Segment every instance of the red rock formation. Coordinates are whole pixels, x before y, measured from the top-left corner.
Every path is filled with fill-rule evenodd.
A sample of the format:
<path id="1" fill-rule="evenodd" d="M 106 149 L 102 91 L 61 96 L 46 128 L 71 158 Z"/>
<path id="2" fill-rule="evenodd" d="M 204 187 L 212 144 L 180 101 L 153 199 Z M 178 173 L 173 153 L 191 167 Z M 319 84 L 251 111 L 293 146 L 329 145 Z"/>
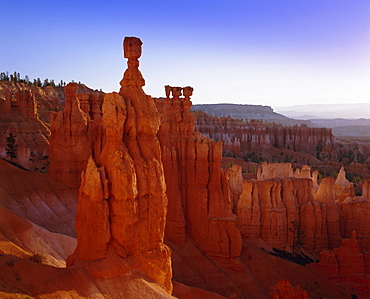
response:
<path id="1" fill-rule="evenodd" d="M 314 156 L 319 155 L 322 160 L 336 160 L 336 140 L 332 133 L 332 129 L 318 128 L 310 128 L 305 125 L 290 127 L 285 127 L 278 125 L 261 124 L 257 122 L 248 123 L 228 117 L 222 119 L 208 115 L 203 112 L 194 112 L 196 121 L 195 130 L 216 141 L 221 140 L 224 144 L 224 151 L 233 151 L 237 153 L 246 153 L 254 150 L 261 145 L 269 147 L 276 147 L 280 149 L 286 149 L 309 154 Z"/>
<path id="2" fill-rule="evenodd" d="M 81 181 L 81 172 L 86 169 L 88 158 L 92 155 L 99 157 L 102 145 L 101 132 L 101 111 L 102 95 L 92 97 L 95 100 L 86 101 L 86 94 L 77 94 L 78 87 L 78 83 L 69 83 L 65 88 L 65 107 L 63 111 L 51 114 L 50 160 L 49 175 L 68 186 L 75 188 L 79 188 Z M 82 100 L 82 105 L 83 111 L 81 108 L 80 97 Z"/>
<path id="3" fill-rule="evenodd" d="M 370 252 L 370 224 L 368 220 L 370 216 L 370 202 L 368 198 L 363 197 L 357 198 L 356 197 L 351 200 L 346 200 L 340 204 L 341 213 L 340 224 L 342 233 L 343 231 L 343 236 L 347 237 L 351 236 L 351 232 L 355 230 L 357 234 L 357 238 L 360 245 L 361 250 L 364 252 Z M 364 189 L 366 193 L 366 186 L 364 183 Z"/>
<path id="4" fill-rule="evenodd" d="M 301 289 L 299 285 L 295 287 L 294 288 L 288 280 L 280 280 L 277 284 L 272 287 L 271 286 L 270 297 L 273 299 L 309 299 L 307 291 Z"/>
<path id="5" fill-rule="evenodd" d="M 339 246 L 341 241 L 340 224 L 340 216 L 338 204 L 337 204 L 334 191 L 334 179 L 329 177 L 322 180 L 318 189 L 314 196 L 316 202 L 320 203 L 325 205 L 326 209 L 326 218 L 328 238 L 328 248 L 334 248 Z"/>
<path id="6" fill-rule="evenodd" d="M 242 173 L 242 167 L 238 165 L 234 164 L 231 168 L 227 169 L 224 170 L 225 174 L 227 178 L 229 189 L 233 204 L 233 211 L 236 215 L 237 211 L 237 206 L 240 196 L 242 192 L 242 184 L 243 180 Z"/>
<path id="7" fill-rule="evenodd" d="M 80 187 L 80 177 L 81 171 L 85 169 L 88 158 L 91 157 L 92 147 L 88 138 L 88 124 L 89 116 L 84 113 L 81 109 L 76 92 L 78 87 L 77 83 L 70 83 L 65 88 L 66 97 L 64 110 L 51 115 L 50 157 L 51 163 L 49 170 L 49 175 L 68 186 L 76 188 Z"/>
<path id="8" fill-rule="evenodd" d="M 65 269 L 56 269 L 9 256 L 0 256 L 0 280 L 5 283 L 8 292 L 25 294 L 39 298 L 60 297 L 74 298 L 96 296 L 111 298 L 166 298 L 170 297 L 142 278 L 148 278 L 171 292 L 171 274 L 168 248 L 163 243 L 166 207 L 165 180 L 170 201 L 166 232 L 168 241 L 174 249 L 174 270 L 177 276 L 190 284 L 216 291 L 225 296 L 235 293 L 241 298 L 251 297 L 260 298 L 268 296 L 270 288 L 281 278 L 289 279 L 294 285 L 305 283 L 308 290 L 321 295 L 341 298 L 342 294 L 314 269 L 289 262 L 260 250 L 264 240 L 245 238 L 243 248 L 232 207 L 238 196 L 242 192 L 238 207 L 239 223 L 244 236 L 261 237 L 280 248 L 293 245 L 300 230 L 305 230 L 305 247 L 316 252 L 336 240 L 328 237 L 328 231 L 336 233 L 335 226 L 329 223 L 334 217 L 329 217 L 328 208 L 339 209 L 347 205 L 348 225 L 340 227 L 341 233 L 353 225 L 364 198 L 347 200 L 332 206 L 336 200 L 334 187 L 323 185 L 317 196 L 319 202 L 315 201 L 310 191 L 313 183 L 306 168 L 295 177 L 242 182 L 240 178 L 240 168 L 234 167 L 226 171 L 221 170 L 221 146 L 193 131 L 193 120 L 189 111 L 192 88 L 166 88 L 167 99 L 155 100 L 163 120 L 159 133 L 159 116 L 151 98 L 142 91 L 144 81 L 138 68 L 141 43 L 138 39 L 130 38 L 125 41 L 125 55 L 129 60 L 120 92 L 106 95 L 79 93 L 74 83 L 66 87 L 66 110 L 53 116 L 53 164 L 52 175 L 71 185 L 80 186 L 76 228 L 78 235 L 78 244 Z M 58 192 L 63 202 L 50 194 L 62 186 L 47 176 L 39 174 L 31 179 L 23 173 L 17 183 L 15 174 L 9 184 L 7 180 L 8 172 L 3 176 L 2 198 L 11 199 L 5 208 L 1 207 L 0 244 L 14 242 L 2 252 L 27 258 L 31 252 L 23 242 L 39 235 L 51 239 L 42 246 L 57 246 L 55 239 L 68 243 L 71 238 L 54 235 L 24 220 L 20 225 L 18 212 L 50 230 L 56 227 L 65 233 L 71 230 L 67 223 L 70 208 L 75 202 L 64 201 L 66 196 Z M 181 287 L 183 291 L 202 296 L 221 297 L 206 291 Z M 64 259 L 68 248 L 48 252 L 59 259 Z M 60 219 L 49 217 L 53 213 L 46 209 L 48 204 L 57 207 L 55 213 Z M 32 195 L 30 199 L 14 193 L 14 187 Z M 290 230 L 292 223 L 298 220 L 299 227 Z M 349 263 L 342 262 L 343 269 L 352 269 Z M 42 189 L 37 188 L 36 182 L 43 181 Z M 358 252 L 352 259 L 357 263 L 359 257 Z M 364 261 L 370 260 L 369 255 L 364 255 Z M 286 169 L 274 173 L 280 176 Z M 157 134 L 162 144 L 160 149 Z M 161 153 L 164 163 L 162 168 Z"/>
<path id="9" fill-rule="evenodd" d="M 49 151 L 49 144 L 48 140 L 50 132 L 47 124 L 38 119 L 35 97 L 33 93 L 30 89 L 20 87 L 12 89 L 13 85 L 1 83 L 0 88 L 0 156 L 21 166 L 32 171 L 47 172 Z M 17 148 L 15 152 L 15 157 L 11 158 L 7 155 L 8 144 L 7 139 L 11 133 L 15 140 L 15 145 Z"/>
<path id="10" fill-rule="evenodd" d="M 5 98 L 0 102 L 2 112 L 8 113 L 6 114 L 18 112 L 25 118 L 37 118 L 37 112 L 35 98 L 33 92 L 29 89 L 22 89 L 18 90 L 13 93 L 12 90 L 6 87 L 4 94 Z"/>
<path id="11" fill-rule="evenodd" d="M 339 170 L 338 176 L 335 182 L 334 189 L 335 196 L 336 200 L 340 202 L 345 200 L 347 197 L 353 198 L 355 195 L 353 183 L 351 183 L 346 179 L 345 174 L 344 167 L 341 167 L 340 172 Z"/>
<path id="12" fill-rule="evenodd" d="M 68 267 L 63 269 L 59 269 L 25 259 L 21 259 L 10 255 L 0 255 L 0 262 L 2 269 L 0 272 L 0 278 L 2 282 L 0 293 L 0 298 L 25 298 L 30 297 L 44 299 L 51 299 L 68 298 L 72 299 L 89 298 L 115 298 L 135 299 L 139 298 L 158 299 L 169 299 L 174 298 L 154 283 L 146 280 L 139 273 L 133 273 L 123 277 L 107 277 L 104 279 L 92 277 L 85 269 L 74 267 Z M 6 282 L 5 286 L 2 284 Z"/>
<path id="13" fill-rule="evenodd" d="M 241 246 L 240 234 L 236 224 L 236 217 L 232 212 L 232 203 L 225 174 L 221 170 L 221 157 L 222 146 L 220 142 L 216 143 L 198 133 L 193 132 L 194 121 L 190 111 L 191 104 L 190 99 L 192 88 L 188 87 L 183 88 L 166 86 L 166 99 L 155 99 L 158 109 L 162 116 L 162 123 L 158 135 L 161 143 L 169 203 L 166 231 L 166 237 L 169 241 L 178 245 L 185 245 L 186 236 L 191 237 L 200 249 L 208 255 L 227 265 L 240 254 Z M 180 97 L 183 91 L 184 97 Z"/>
<path id="14" fill-rule="evenodd" d="M 366 180 L 363 185 L 362 194 L 362 198 L 366 200 L 370 201 L 370 180 Z"/>
<path id="15" fill-rule="evenodd" d="M 259 175 L 259 181 L 251 180 L 243 182 L 242 191 L 238 204 L 238 221 L 243 237 L 261 238 L 272 246 L 283 249 L 287 246 L 291 247 L 296 237 L 292 232 L 292 223 L 297 222 L 300 226 L 294 230 L 303 232 L 303 247 L 311 251 L 318 252 L 326 248 L 334 248 L 339 246 L 342 238 L 350 235 L 352 229 L 359 230 L 361 249 L 368 250 L 369 246 L 368 239 L 370 228 L 366 221 L 368 201 L 364 198 L 358 199 L 349 197 L 345 202 L 340 200 L 349 195 L 348 190 L 353 190 L 352 185 L 343 189 L 335 188 L 341 184 L 335 183 L 333 178 L 324 178 L 319 187 L 313 187 L 313 183 L 317 182 L 314 175 L 313 179 L 283 178 L 284 174 L 292 176 L 292 172 L 289 165 L 278 170 L 280 163 L 271 165 L 265 164 L 262 171 Z M 281 179 L 272 179 L 278 175 Z M 297 177 L 303 176 L 300 171 Z M 364 193 L 368 192 L 365 186 Z M 307 172 L 304 176 L 309 176 Z M 297 172 L 293 175 L 297 176 Z"/>
<path id="16" fill-rule="evenodd" d="M 82 174 L 76 222 L 77 246 L 74 252 L 68 259 L 67 264 L 85 266 L 94 277 L 112 277 L 126 275 L 134 271 L 140 272 L 160 285 L 168 292 L 172 292 L 170 257 L 170 251 L 163 242 L 167 202 L 165 183 L 159 143 L 156 137 L 160 122 L 159 115 L 152 99 L 143 92 L 142 87 L 144 83 L 138 67 L 138 58 L 141 54 L 141 41 L 136 38 L 124 38 L 124 54 L 128 59 L 128 67 L 121 82 L 120 94 L 114 93 L 104 95 L 101 107 L 99 99 L 93 97 L 90 103 L 88 97 L 76 95 L 77 84 L 66 85 L 66 103 L 65 110 L 52 117 L 51 157 L 52 161 L 50 171 L 52 176 L 57 177 L 68 185 L 77 186 L 80 182 L 79 177 L 82 168 L 86 167 Z M 61 160 L 63 145 L 68 151 Z"/>
<path id="17" fill-rule="evenodd" d="M 326 217 L 326 208 L 315 201 L 312 195 L 312 179 L 305 179 L 288 178 L 284 179 L 280 179 L 257 181 L 253 180 L 247 181 L 243 181 L 243 191 L 238 204 L 238 221 L 241 232 L 244 237 L 261 238 L 269 244 L 280 249 L 284 249 L 288 246 L 292 249 L 300 231 L 305 233 L 301 237 L 304 243 L 303 247 L 312 251 L 318 251 L 323 249 L 328 243 L 328 239 Z M 294 223 L 298 223 L 298 227 L 294 227 Z"/>
<path id="18" fill-rule="evenodd" d="M 366 293 L 367 298 L 370 294 L 370 287 L 369 289 L 370 281 L 369 274 L 367 270 L 368 265 L 366 265 L 367 258 L 361 251 L 357 240 L 356 239 L 356 232 L 353 231 L 350 238 L 343 239 L 340 247 L 332 250 L 325 250 L 320 253 L 320 261 L 317 265 L 317 267 L 328 273 L 330 278 L 338 284 L 340 285 L 349 287 L 355 290 L 360 291 L 361 297 Z"/>
<path id="19" fill-rule="evenodd" d="M 293 246 L 294 240 L 297 236 L 292 233 L 292 225 L 295 221 L 300 226 L 295 231 L 302 232 L 303 247 L 308 250 L 317 253 L 326 248 L 334 248 L 339 246 L 342 239 L 351 235 L 352 230 L 357 230 L 361 251 L 370 251 L 370 225 L 367 220 L 370 216 L 370 202 L 368 198 L 368 188 L 369 184 L 366 180 L 363 187 L 363 197 L 353 197 L 353 185 L 346 180 L 344 170 L 336 181 L 332 178 L 324 178 L 319 187 L 314 187 L 317 183 L 317 178 L 314 174 L 312 179 L 283 178 L 284 174 L 292 173 L 289 165 L 279 170 L 280 164 L 263 164 L 263 171 L 258 174 L 259 181 L 252 180 L 243 181 L 242 192 L 238 204 L 238 221 L 243 237 L 261 238 L 269 244 L 280 249 Z M 302 172 L 299 172 L 298 177 L 302 176 Z M 293 175 L 297 177 L 297 170 Z M 279 175 L 280 179 L 273 179 Z M 310 175 L 306 172 L 305 177 Z"/>

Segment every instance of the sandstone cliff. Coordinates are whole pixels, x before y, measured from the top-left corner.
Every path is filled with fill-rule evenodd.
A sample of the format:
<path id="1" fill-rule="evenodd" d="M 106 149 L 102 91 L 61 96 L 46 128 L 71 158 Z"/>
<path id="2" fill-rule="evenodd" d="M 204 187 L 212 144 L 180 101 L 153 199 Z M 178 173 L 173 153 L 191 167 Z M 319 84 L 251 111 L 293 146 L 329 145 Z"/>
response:
<path id="1" fill-rule="evenodd" d="M 329 274 L 329 277 L 339 285 L 346 286 L 352 288 L 359 298 L 368 298 L 370 291 L 369 285 L 370 281 L 369 275 L 370 263 L 369 254 L 361 252 L 356 236 L 356 232 L 353 231 L 350 238 L 343 239 L 339 248 L 335 248 L 332 250 L 327 249 L 322 251 L 320 254 L 320 262 L 315 266 Z"/>
<path id="2" fill-rule="evenodd" d="M 37 104 L 34 93 L 29 88 L 8 83 L 0 82 L 0 156 L 5 159 L 17 164 L 32 171 L 43 172 L 47 172 L 49 152 L 49 140 L 50 132 L 48 124 L 39 119 L 38 115 Z M 10 147 L 9 143 L 15 145 L 11 155 L 7 151 Z M 9 137 L 13 137 L 13 141 L 9 141 Z"/>
<path id="3" fill-rule="evenodd" d="M 200 132 L 215 141 L 221 140 L 224 144 L 223 152 L 235 152 L 239 154 L 246 154 L 251 151 L 254 151 L 261 146 L 265 147 L 291 150 L 302 153 L 309 154 L 322 160 L 337 160 L 336 149 L 336 140 L 332 133 L 331 129 L 306 127 L 308 125 L 301 124 L 300 126 L 286 127 L 281 125 L 267 124 L 262 124 L 254 119 L 249 123 L 228 117 L 222 118 L 214 117 L 201 112 L 194 113 L 196 121 L 195 126 L 195 130 Z"/>
<path id="4" fill-rule="evenodd" d="M 242 192 L 237 206 L 239 227 L 243 236 L 248 237 L 261 238 L 269 244 L 280 249 L 290 248 L 289 251 L 295 246 L 294 242 L 301 242 L 304 248 L 317 253 L 326 248 L 334 248 L 339 246 L 342 238 L 349 237 L 353 229 L 359 232 L 360 246 L 363 251 L 368 251 L 370 247 L 368 242 L 369 230 L 366 220 L 369 201 L 367 188 L 368 182 L 364 184 L 363 197 L 354 197 L 353 185 L 346 180 L 343 168 L 336 181 L 332 178 L 326 178 L 321 181 L 319 187 L 315 187 L 317 183 L 317 177 L 311 174 L 307 166 L 300 172 L 293 173 L 290 164 L 283 165 L 279 164 L 264 164 L 263 170 L 259 175 L 259 180 L 253 180 L 243 181 Z M 294 228 L 294 224 L 300 225 Z M 299 232 L 303 233 L 299 236 Z"/>
<path id="5" fill-rule="evenodd" d="M 77 94 L 78 88 L 78 83 L 70 83 L 65 88 L 65 109 L 57 113 L 52 111 L 51 115 L 50 160 L 49 175 L 68 186 L 75 188 L 79 188 L 81 181 L 81 172 L 86 169 L 88 158 L 93 154 L 99 157 L 102 145 L 102 135 L 101 131 L 103 94 L 91 94 L 87 93 Z"/>

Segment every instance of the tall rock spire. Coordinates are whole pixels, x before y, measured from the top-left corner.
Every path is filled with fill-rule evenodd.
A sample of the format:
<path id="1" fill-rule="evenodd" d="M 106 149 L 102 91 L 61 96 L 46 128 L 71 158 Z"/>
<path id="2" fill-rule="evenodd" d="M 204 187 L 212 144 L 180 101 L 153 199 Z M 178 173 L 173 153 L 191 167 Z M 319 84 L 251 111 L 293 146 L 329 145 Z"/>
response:
<path id="1" fill-rule="evenodd" d="M 169 248 L 163 243 L 167 209 L 167 199 L 163 167 L 161 159 L 159 142 L 157 136 L 160 120 L 159 115 L 151 97 L 146 95 L 143 91 L 144 80 L 138 68 L 138 59 L 141 54 L 141 41 L 137 38 L 125 38 L 124 47 L 124 56 L 129 59 L 128 67 L 121 82 L 122 87 L 120 93 L 112 93 L 104 95 L 101 119 L 100 123 L 95 122 L 98 139 L 90 138 L 92 142 L 86 169 L 82 174 L 76 222 L 77 239 L 78 243 L 75 252 L 68 258 L 68 265 L 83 264 L 87 261 L 90 274 L 97 276 L 118 276 L 135 271 L 140 272 L 161 286 L 168 292 L 172 291 L 172 275 Z"/>

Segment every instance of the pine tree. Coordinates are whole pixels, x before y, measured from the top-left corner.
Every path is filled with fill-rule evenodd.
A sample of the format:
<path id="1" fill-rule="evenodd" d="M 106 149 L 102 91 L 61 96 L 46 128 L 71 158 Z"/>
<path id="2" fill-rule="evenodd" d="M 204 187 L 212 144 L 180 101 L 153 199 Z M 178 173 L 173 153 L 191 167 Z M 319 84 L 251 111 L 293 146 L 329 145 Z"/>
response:
<path id="1" fill-rule="evenodd" d="M 10 132 L 8 137 L 6 138 L 7 144 L 6 153 L 9 158 L 10 158 L 10 162 L 13 162 L 13 159 L 16 158 L 17 155 L 16 154 L 18 147 L 19 146 L 15 144 L 16 141 L 12 133 Z"/>

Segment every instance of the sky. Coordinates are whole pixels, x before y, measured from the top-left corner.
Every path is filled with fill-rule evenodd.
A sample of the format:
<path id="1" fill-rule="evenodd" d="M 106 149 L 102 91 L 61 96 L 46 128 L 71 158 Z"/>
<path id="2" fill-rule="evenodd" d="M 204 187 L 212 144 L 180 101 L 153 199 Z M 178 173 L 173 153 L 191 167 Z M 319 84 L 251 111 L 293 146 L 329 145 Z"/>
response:
<path id="1" fill-rule="evenodd" d="M 119 83 L 127 64 L 123 57 L 122 42 L 125 36 L 137 36 L 143 41 L 143 52 L 140 62 L 140 69 L 146 81 L 145 92 L 155 97 L 164 96 L 164 85 L 179 86 L 190 86 L 194 87 L 193 104 L 229 103 L 266 105 L 271 107 L 310 104 L 353 103 L 370 103 L 370 0 L 229 0 L 221 1 L 183 0 L 87 1 L 1 1 L 0 16 L 3 25 L 0 31 L 0 72 L 18 72 L 24 77 L 70 81 L 79 81 L 94 89 L 101 89 L 106 92 L 119 91 Z"/>

